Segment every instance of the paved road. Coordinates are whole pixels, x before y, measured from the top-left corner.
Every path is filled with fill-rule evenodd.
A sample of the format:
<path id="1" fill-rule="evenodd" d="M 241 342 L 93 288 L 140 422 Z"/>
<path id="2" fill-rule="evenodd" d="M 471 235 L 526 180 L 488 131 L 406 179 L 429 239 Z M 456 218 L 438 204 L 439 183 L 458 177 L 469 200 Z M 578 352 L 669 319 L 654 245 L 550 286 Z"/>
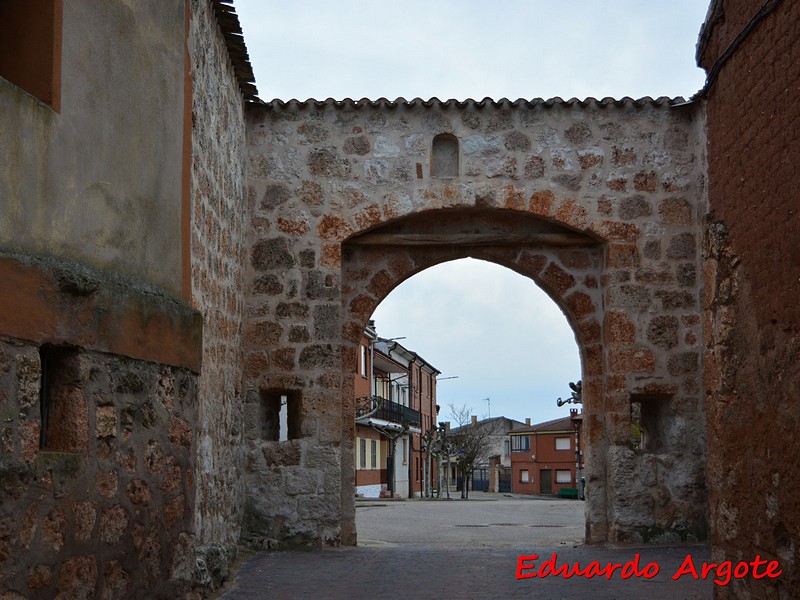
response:
<path id="1" fill-rule="evenodd" d="M 579 541 L 583 527 L 583 503 L 576 501 L 492 497 L 488 495 L 468 501 L 360 501 L 356 510 L 360 547 L 307 552 L 263 552 L 252 555 L 240 568 L 221 600 L 290 599 L 347 599 L 398 598 L 480 600 L 515 598 L 560 599 L 590 598 L 594 600 L 639 599 L 707 600 L 712 597 L 713 582 L 683 577 L 676 581 L 671 578 L 689 554 L 697 564 L 710 559 L 707 546 L 624 548 L 610 548 L 581 545 Z M 659 567 L 655 577 L 635 576 L 623 580 L 619 570 L 610 579 L 577 575 L 568 579 L 558 576 L 517 579 L 517 573 L 530 574 L 532 561 L 537 566 L 556 553 L 557 565 L 580 563 L 582 569 L 592 561 L 623 564 L 639 557 L 639 569 L 652 562 Z M 539 555 L 537 560 L 529 558 L 519 572 L 519 556 Z"/>
<path id="2" fill-rule="evenodd" d="M 448 501 L 358 501 L 356 515 L 359 546 L 407 544 L 440 547 L 553 547 L 581 545 L 584 539 L 585 523 L 583 502 L 540 497 L 515 497 L 493 494 L 472 493 L 469 502 L 456 499 Z"/>

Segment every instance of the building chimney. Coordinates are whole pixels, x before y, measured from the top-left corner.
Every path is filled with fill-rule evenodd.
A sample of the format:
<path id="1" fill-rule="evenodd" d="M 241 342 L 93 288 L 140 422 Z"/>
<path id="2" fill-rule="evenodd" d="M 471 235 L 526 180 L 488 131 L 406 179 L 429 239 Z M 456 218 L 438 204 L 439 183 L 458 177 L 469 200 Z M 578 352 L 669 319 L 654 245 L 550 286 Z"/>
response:
<path id="1" fill-rule="evenodd" d="M 476 425 L 478 421 L 478 419 L 477 415 L 472 415 L 471 418 L 471 423 L 472 425 Z"/>
<path id="2" fill-rule="evenodd" d="M 530 426 L 531 424 L 531 418 L 525 418 L 525 424 L 526 426 Z"/>

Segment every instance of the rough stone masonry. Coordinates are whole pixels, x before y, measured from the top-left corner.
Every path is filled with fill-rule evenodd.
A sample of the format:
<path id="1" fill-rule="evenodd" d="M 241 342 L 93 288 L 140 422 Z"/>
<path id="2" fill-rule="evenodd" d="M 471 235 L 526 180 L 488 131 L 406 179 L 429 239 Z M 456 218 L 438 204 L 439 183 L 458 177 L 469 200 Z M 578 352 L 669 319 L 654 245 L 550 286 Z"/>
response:
<path id="1" fill-rule="evenodd" d="M 257 546 L 285 543 L 355 544 L 353 485 L 353 376 L 358 339 L 375 307 L 402 280 L 436 263 L 468 256 L 496 262 L 536 281 L 564 311 L 575 333 L 582 358 L 587 438 L 587 540 L 593 542 L 673 542 L 707 537 L 704 416 L 701 389 L 699 246 L 705 209 L 703 112 L 701 106 L 664 98 L 643 100 L 531 101 L 342 101 L 274 102 L 248 110 L 248 219 L 245 439 L 246 502 L 242 538 Z M 262 427 L 276 393 L 292 397 L 300 409 L 291 415 L 295 436 L 279 442 Z M 632 412 L 646 435 L 641 449 L 632 443 Z"/>

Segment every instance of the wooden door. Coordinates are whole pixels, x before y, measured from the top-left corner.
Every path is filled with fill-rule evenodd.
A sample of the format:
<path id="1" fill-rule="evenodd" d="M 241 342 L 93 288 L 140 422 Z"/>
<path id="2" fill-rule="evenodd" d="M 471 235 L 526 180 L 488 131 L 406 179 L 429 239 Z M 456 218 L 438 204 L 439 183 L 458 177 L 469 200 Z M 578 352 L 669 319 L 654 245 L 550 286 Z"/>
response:
<path id="1" fill-rule="evenodd" d="M 545 470 L 540 470 L 540 494 L 552 494 L 551 475 L 552 471 L 548 469 L 543 469 Z"/>

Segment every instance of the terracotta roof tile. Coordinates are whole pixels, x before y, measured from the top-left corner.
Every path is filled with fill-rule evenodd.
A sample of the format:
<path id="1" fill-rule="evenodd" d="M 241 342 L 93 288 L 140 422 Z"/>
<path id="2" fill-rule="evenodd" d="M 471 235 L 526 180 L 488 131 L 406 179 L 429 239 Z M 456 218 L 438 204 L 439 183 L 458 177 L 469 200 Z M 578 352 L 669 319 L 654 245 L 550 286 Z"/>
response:
<path id="1" fill-rule="evenodd" d="M 552 431 L 573 430 L 572 417 L 570 416 L 560 418 L 514 429 L 509 433 L 541 432 Z"/>
<path id="2" fill-rule="evenodd" d="M 258 91 L 255 85 L 255 78 L 249 58 L 238 16 L 233 5 L 233 0 L 211 0 L 211 2 L 215 17 L 225 40 L 228 53 L 244 100 L 250 102 L 260 102 L 257 96 Z"/>
<path id="3" fill-rule="evenodd" d="M 305 100 L 292 99 L 287 101 L 276 99 L 263 103 L 266 107 L 277 108 L 291 107 L 302 108 L 313 106 L 319 108 L 327 106 L 354 108 L 367 106 L 388 108 L 421 106 L 428 107 L 434 106 L 463 108 L 468 107 L 482 108 L 490 105 L 494 107 L 528 107 L 562 105 L 569 106 L 578 105 L 582 107 L 590 105 L 603 106 L 630 106 L 641 107 L 646 105 L 671 106 L 683 104 L 687 102 L 683 97 L 672 98 L 664 96 L 654 99 L 648 96 L 636 99 L 627 96 L 620 99 L 608 97 L 600 99 L 589 97 L 582 100 L 573 97 L 568 100 L 557 97 L 546 99 L 539 98 L 510 100 L 505 97 L 497 100 L 487 97 L 480 100 L 469 98 L 465 100 L 448 99 L 443 101 L 435 97 L 425 100 L 418 97 L 408 101 L 402 97 L 391 100 L 383 97 L 376 100 L 366 98 L 358 99 L 347 98 L 340 100 L 329 98 L 322 100 L 310 98 Z"/>

